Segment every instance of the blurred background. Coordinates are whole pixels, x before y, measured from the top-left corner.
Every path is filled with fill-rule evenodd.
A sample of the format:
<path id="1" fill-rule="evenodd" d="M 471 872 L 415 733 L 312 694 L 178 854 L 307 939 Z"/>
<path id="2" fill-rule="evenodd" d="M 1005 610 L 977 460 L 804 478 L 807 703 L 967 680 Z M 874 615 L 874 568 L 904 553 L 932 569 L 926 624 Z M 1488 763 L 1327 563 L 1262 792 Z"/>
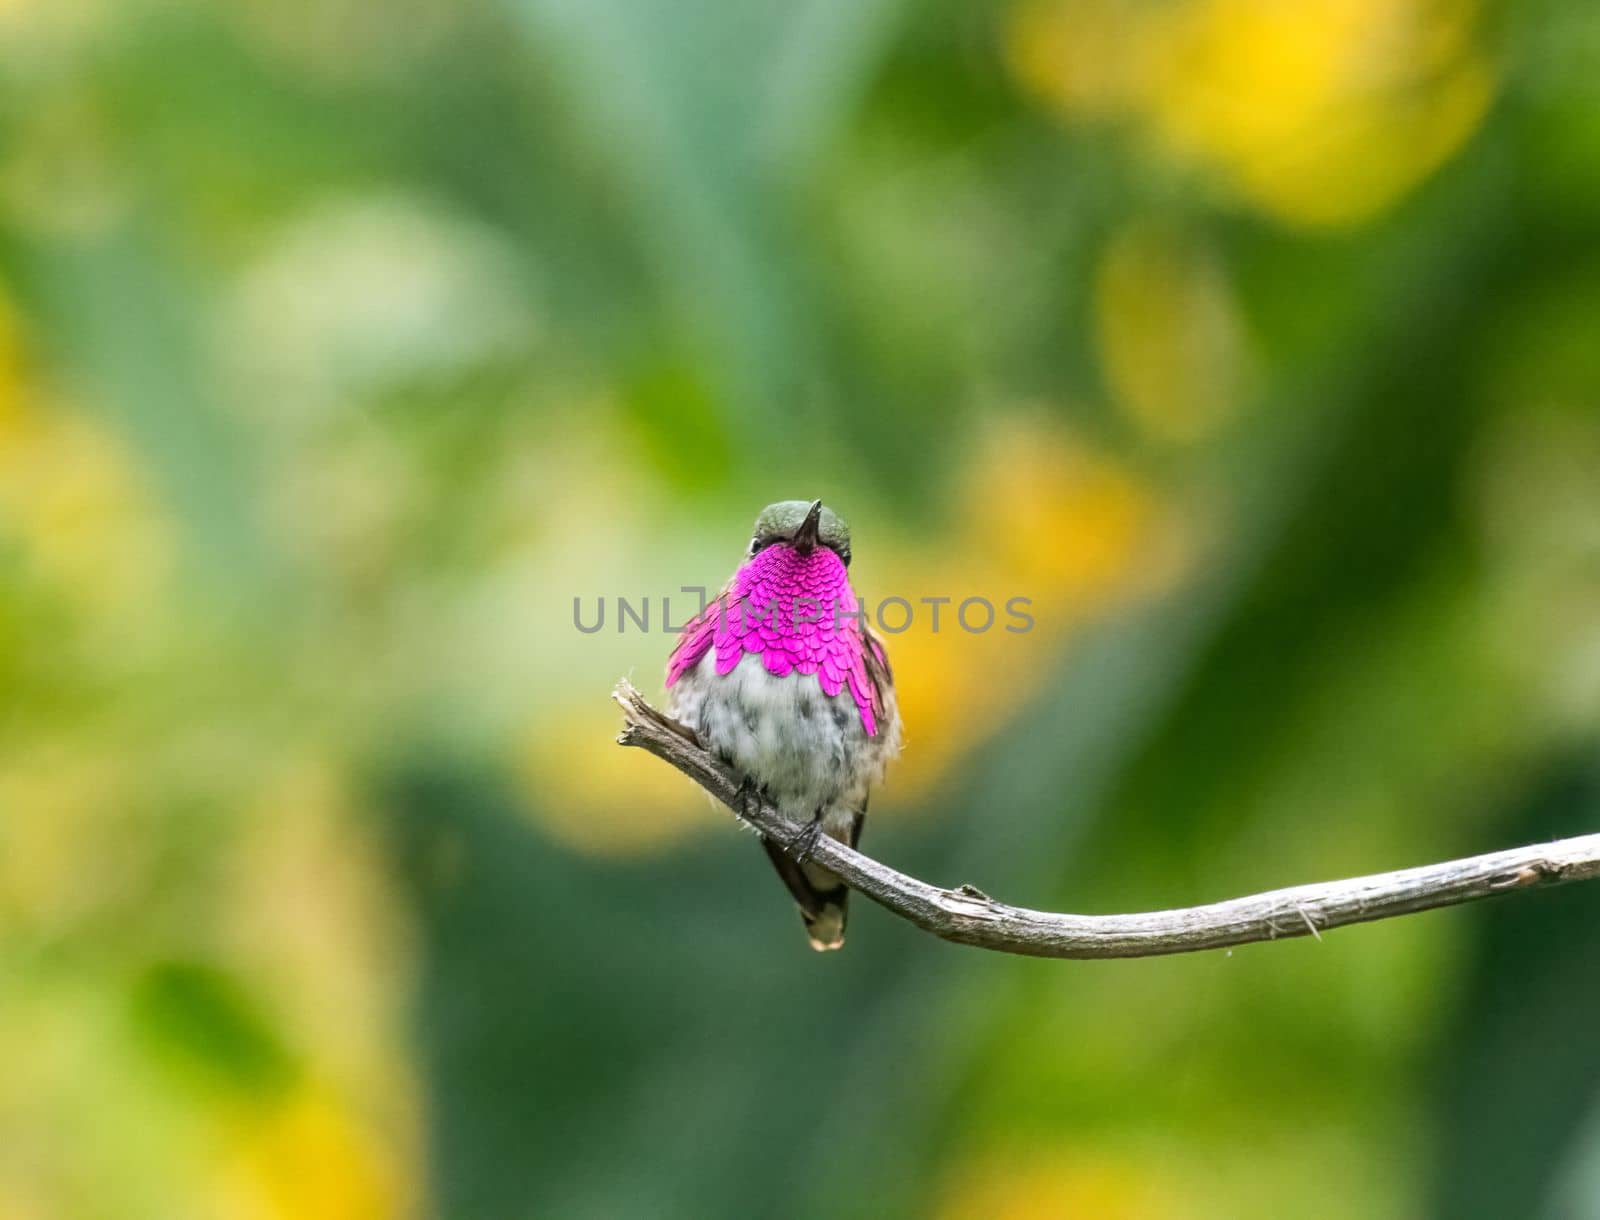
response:
<path id="1" fill-rule="evenodd" d="M 1031 633 L 911 630 L 891 638 L 909 745 L 875 804 L 866 849 L 919 875 L 1040 907 L 1101 912 L 1176 906 L 1600 828 L 1600 22 L 1590 0 L 926 0 L 0 0 L 0 1219 L 684 1217 L 1600 1218 L 1600 887 L 1583 887 L 1196 958 L 1088 964 L 1017 960 L 942 944 L 859 902 L 845 953 L 817 958 L 755 843 L 662 763 L 615 747 L 617 677 L 660 694 L 662 596 L 727 578 L 763 503 L 821 495 L 851 521 L 863 596 L 1033 598 Z M 617 596 L 655 601 L 651 632 L 617 629 Z"/>

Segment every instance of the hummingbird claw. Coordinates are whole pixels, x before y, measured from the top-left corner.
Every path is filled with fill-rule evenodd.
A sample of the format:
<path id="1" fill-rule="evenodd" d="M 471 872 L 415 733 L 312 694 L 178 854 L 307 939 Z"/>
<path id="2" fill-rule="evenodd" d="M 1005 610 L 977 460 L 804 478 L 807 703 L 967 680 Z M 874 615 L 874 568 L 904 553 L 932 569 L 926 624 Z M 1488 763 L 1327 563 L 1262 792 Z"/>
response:
<path id="1" fill-rule="evenodd" d="M 822 813 L 820 809 L 793 837 L 787 846 L 797 863 L 805 864 L 809 861 L 816 847 L 822 831 Z"/>
<path id="2" fill-rule="evenodd" d="M 757 784 L 750 776 L 744 776 L 735 794 L 738 802 L 738 815 L 744 822 L 750 822 L 750 811 L 752 803 L 758 804 L 768 796 L 764 787 Z"/>

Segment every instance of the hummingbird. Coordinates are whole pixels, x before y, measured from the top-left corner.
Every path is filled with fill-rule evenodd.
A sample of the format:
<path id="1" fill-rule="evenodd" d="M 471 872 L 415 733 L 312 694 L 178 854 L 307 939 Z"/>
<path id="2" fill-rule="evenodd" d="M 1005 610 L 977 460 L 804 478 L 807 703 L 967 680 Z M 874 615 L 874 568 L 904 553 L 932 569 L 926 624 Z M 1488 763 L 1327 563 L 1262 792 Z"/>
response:
<path id="1" fill-rule="evenodd" d="M 794 842 L 783 846 L 763 836 L 762 847 L 798 906 L 812 949 L 825 952 L 843 946 L 849 891 L 838 876 L 808 859 L 821 833 L 855 848 L 860 840 L 870 792 L 901 747 L 901 727 L 887 653 L 866 622 L 848 578 L 852 547 L 847 524 L 818 500 L 773 503 L 758 515 L 745 558 L 725 587 L 682 631 L 667 664 L 668 711 L 698 735 L 712 752 L 804 828 Z"/>

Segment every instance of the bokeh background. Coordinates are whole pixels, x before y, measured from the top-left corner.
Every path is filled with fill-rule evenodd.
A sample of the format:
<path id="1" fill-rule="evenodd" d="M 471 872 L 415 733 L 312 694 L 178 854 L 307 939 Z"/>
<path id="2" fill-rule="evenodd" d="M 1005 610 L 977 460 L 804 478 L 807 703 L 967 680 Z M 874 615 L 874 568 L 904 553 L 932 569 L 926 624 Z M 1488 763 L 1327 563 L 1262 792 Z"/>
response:
<path id="1" fill-rule="evenodd" d="M 1058 910 L 1146 910 L 1600 829 L 1600 21 L 1590 0 L 275 0 L 0 0 L 0 1216 L 7 1220 L 344 1220 L 416 1217 L 1450 1218 L 1600 1218 L 1600 892 L 1563 891 L 1191 959 L 1039 963 L 942 945 L 860 902 L 845 953 L 817 958 L 755 844 L 661 763 L 617 748 L 609 687 L 623 673 L 657 693 L 669 635 L 573 628 L 573 605 L 721 583 L 764 502 L 820 494 L 852 521 L 864 595 L 1032 597 L 1034 631 L 891 636 L 910 744 L 875 807 L 866 847 L 923 876 Z"/>

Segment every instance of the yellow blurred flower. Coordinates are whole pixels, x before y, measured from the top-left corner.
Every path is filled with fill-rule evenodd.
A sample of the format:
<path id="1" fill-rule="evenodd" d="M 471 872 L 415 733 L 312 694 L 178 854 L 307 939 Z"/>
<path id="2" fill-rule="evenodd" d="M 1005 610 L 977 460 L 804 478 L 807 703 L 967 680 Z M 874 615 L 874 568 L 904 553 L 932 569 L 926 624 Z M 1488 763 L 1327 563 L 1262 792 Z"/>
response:
<path id="1" fill-rule="evenodd" d="M 39 567 L 79 604 L 92 611 L 124 611 L 146 602 L 157 592 L 173 561 L 172 541 L 160 523 L 153 502 L 144 494 L 119 442 L 109 432 L 83 416 L 35 413 L 0 426 L 0 530 L 18 534 Z"/>
<path id="2" fill-rule="evenodd" d="M 33 52 L 69 37 L 80 39 L 100 29 L 116 8 L 116 0 L 0 0 L 0 31 L 9 39 L 30 39 L 20 48 L 8 42 L 5 50 L 22 49 Z"/>
<path id="3" fill-rule="evenodd" d="M 1008 52 L 1014 74 L 1026 86 L 1074 119 L 1112 119 L 1122 117 L 1141 103 L 1153 74 L 1161 17 L 1160 8 L 1144 0 L 1035 0 L 1017 6 L 1009 29 Z"/>
<path id="4" fill-rule="evenodd" d="M 1105 378 L 1119 405 L 1152 436 L 1169 441 L 1191 441 L 1207 435 L 1230 415 L 1242 396 L 1246 359 L 1242 329 L 1219 261 L 1204 247 L 1178 233 L 1135 224 L 1116 234 L 1100 262 L 1095 281 L 1096 344 Z"/>
<path id="5" fill-rule="evenodd" d="M 936 549 L 894 552 L 873 571 L 887 573 L 882 584 L 862 590 L 870 608 L 887 591 L 908 598 L 919 610 L 913 629 L 887 637 L 908 744 L 886 783 L 888 801 L 914 798 L 1028 700 L 1056 668 L 1064 641 L 1093 618 L 1169 584 L 1181 566 L 1187 543 L 1154 490 L 1108 457 L 1095 452 L 1044 416 L 998 416 L 975 447 L 950 536 Z M 976 630 L 986 616 L 975 607 L 963 626 L 959 602 L 976 596 L 996 606 L 996 622 L 987 630 Z M 950 597 L 936 632 L 924 597 Z M 1013 598 L 1028 599 L 1021 611 L 1034 620 L 1028 628 L 1006 608 Z"/>
<path id="6" fill-rule="evenodd" d="M 91 614 L 124 616 L 150 604 L 175 561 L 172 540 L 153 498 L 144 489 L 131 456 L 117 435 L 86 415 L 47 402 L 28 378 L 14 320 L 0 297 L 0 538 L 15 538 L 38 570 L 77 606 Z"/>
<path id="7" fill-rule="evenodd" d="M 16 1188 L 0 1182 L 0 1220 L 46 1220 L 48 1213 L 43 1206 L 35 1200 L 23 1196 Z"/>
<path id="8" fill-rule="evenodd" d="M 347 1107 L 328 1092 L 307 1084 L 280 1105 L 239 1117 L 231 1131 L 231 1151 L 223 1160 L 216 1185 L 215 1214 L 225 1220 L 382 1220 L 410 1213 L 410 1182 L 395 1154 Z"/>
<path id="9" fill-rule="evenodd" d="M 670 844 L 698 826 L 716 825 L 704 796 L 692 785 L 664 772 L 660 762 L 636 750 L 624 751 L 614 741 L 620 721 L 601 689 L 594 692 L 600 707 L 589 715 L 577 715 L 529 733 L 525 749 L 517 758 L 518 774 L 537 804 L 544 827 L 572 847 L 604 853 L 646 850 Z"/>
<path id="10" fill-rule="evenodd" d="M 1313 227 L 1358 224 L 1394 203 L 1453 155 L 1480 123 L 1493 93 L 1493 71 L 1477 44 L 1477 8 L 1473 0 L 1193 0 L 1165 5 L 1135 5 L 1123 0 L 1026 0 L 1013 20 L 1009 52 L 1020 81 L 1074 121 L 1123 117 L 1139 125 L 1153 145 L 1179 161 L 1207 167 L 1256 207 L 1286 222 Z"/>
<path id="11" fill-rule="evenodd" d="M 105 841 L 107 824 L 116 818 L 119 799 L 125 799 L 128 771 L 124 761 L 80 744 L 52 742 L 25 749 L 11 748 L 0 766 L 0 899 L 0 923 L 46 938 L 69 926 L 95 904 L 119 893 L 124 861 L 84 847 Z"/>
<path id="12" fill-rule="evenodd" d="M 1153 1172 L 1148 1158 L 1131 1159 L 1109 1154 L 1091 1155 L 1019 1156 L 1008 1152 L 995 1155 L 975 1165 L 958 1177 L 944 1193 L 937 1214 L 942 1220 L 1054 1220 L 1064 1217 L 1093 1217 L 1097 1220 L 1153 1220 L 1190 1215 L 1174 1183 L 1164 1181 L 1161 1172 Z"/>
<path id="13" fill-rule="evenodd" d="M 234 848 L 236 881 L 230 888 L 230 906 L 219 915 L 235 959 L 250 962 L 254 976 L 272 980 L 277 1011 L 294 1043 L 309 1047 L 324 1075 L 360 1099 L 364 1110 L 383 1117 L 403 1143 L 415 1103 L 403 1017 L 405 997 L 412 988 L 413 947 L 370 818 L 363 816 L 345 764 L 312 746 L 305 754 L 291 754 L 260 786 L 262 795 L 249 807 Z"/>

